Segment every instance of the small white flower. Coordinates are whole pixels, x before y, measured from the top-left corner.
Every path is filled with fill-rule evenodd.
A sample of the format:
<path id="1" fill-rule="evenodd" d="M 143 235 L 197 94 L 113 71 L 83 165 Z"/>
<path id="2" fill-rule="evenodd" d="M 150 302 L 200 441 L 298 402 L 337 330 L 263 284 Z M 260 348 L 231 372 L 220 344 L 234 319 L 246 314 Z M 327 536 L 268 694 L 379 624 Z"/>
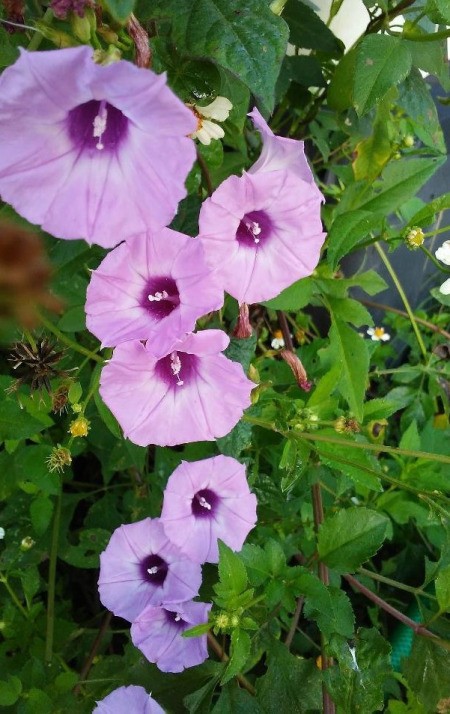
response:
<path id="1" fill-rule="evenodd" d="M 445 264 L 450 266 L 450 240 L 446 240 L 435 252 L 436 258 Z M 441 290 L 443 293 L 442 289 L 441 287 Z"/>
<path id="2" fill-rule="evenodd" d="M 440 292 L 445 295 L 450 295 L 450 279 L 449 277 L 440 287 Z"/>
<path id="3" fill-rule="evenodd" d="M 233 105 L 227 98 L 219 96 L 211 103 L 204 107 L 195 104 L 193 108 L 198 120 L 198 128 L 190 137 L 197 138 L 203 145 L 209 145 L 212 140 L 216 140 L 224 137 L 224 129 L 214 122 L 224 122 L 228 117 Z"/>
<path id="4" fill-rule="evenodd" d="M 271 347 L 274 349 L 281 349 L 285 347 L 285 343 L 283 338 L 281 337 L 274 337 L 271 342 Z"/>
<path id="5" fill-rule="evenodd" d="M 370 336 L 373 341 L 390 341 L 390 335 L 385 331 L 383 327 L 369 327 L 366 332 Z"/>
<path id="6" fill-rule="evenodd" d="M 0 540 L 2 540 L 5 536 L 5 532 L 4 528 L 0 527 Z"/>

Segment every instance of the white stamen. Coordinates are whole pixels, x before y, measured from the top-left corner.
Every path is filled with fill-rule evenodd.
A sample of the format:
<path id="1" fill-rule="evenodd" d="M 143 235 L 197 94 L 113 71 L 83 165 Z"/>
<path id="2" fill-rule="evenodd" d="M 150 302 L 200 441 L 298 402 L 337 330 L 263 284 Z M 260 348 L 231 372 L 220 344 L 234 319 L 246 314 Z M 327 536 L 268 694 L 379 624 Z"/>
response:
<path id="1" fill-rule="evenodd" d="M 151 302 L 155 301 L 158 302 L 166 299 L 169 297 L 167 292 L 164 290 L 161 292 L 155 292 L 154 295 L 149 294 L 147 299 Z"/>
<path id="2" fill-rule="evenodd" d="M 244 224 L 247 229 L 251 234 L 256 245 L 260 242 L 260 239 L 256 237 L 260 234 L 262 229 L 261 228 L 259 223 L 248 219 L 244 220 Z"/>
<path id="3" fill-rule="evenodd" d="M 212 507 L 210 503 L 206 501 L 206 499 L 202 496 L 196 495 L 196 497 L 200 505 L 201 506 L 206 509 L 210 511 Z"/>
<path id="4" fill-rule="evenodd" d="M 147 569 L 147 571 L 149 575 L 153 575 L 157 574 L 159 569 L 158 566 L 154 566 L 152 567 Z"/>
<path id="5" fill-rule="evenodd" d="M 181 370 L 182 364 L 181 366 L 181 361 L 176 351 L 170 354 L 171 368 L 173 374 L 177 379 L 177 385 L 181 387 L 184 383 L 179 376 Z"/>
<path id="6" fill-rule="evenodd" d="M 107 116 L 108 112 L 104 100 L 100 104 L 99 111 L 94 119 L 93 124 L 93 137 L 99 139 L 95 147 L 99 150 L 104 150 L 104 145 L 102 142 L 102 137 L 106 130 L 107 126 Z"/>
<path id="7" fill-rule="evenodd" d="M 174 620 L 176 622 L 180 621 L 181 619 L 181 615 L 178 613 L 176 613 Z"/>

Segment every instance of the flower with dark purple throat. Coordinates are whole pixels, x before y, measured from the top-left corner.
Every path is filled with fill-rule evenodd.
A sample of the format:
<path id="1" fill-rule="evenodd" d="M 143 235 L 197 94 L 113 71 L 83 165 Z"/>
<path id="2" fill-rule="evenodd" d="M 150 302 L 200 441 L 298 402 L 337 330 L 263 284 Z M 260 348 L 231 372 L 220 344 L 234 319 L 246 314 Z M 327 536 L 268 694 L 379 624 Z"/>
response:
<path id="1" fill-rule="evenodd" d="M 164 714 L 164 711 L 158 703 L 147 693 L 143 687 L 131 685 L 132 686 L 124 686 L 114 690 L 102 700 L 96 702 L 97 705 L 92 714 L 124 714 L 124 712 L 130 712 L 130 714 Z"/>
<path id="2" fill-rule="evenodd" d="M 201 583 L 201 568 L 180 551 L 168 538 L 160 520 L 148 518 L 135 523 L 123 525 L 114 531 L 107 547 L 100 556 L 100 572 L 98 584 L 101 603 L 116 615 L 132 622 L 147 607 L 186 600 L 196 596 Z"/>
<path id="3" fill-rule="evenodd" d="M 124 243 L 109 253 L 97 269 L 92 274 L 87 293 L 86 309 L 88 329 L 102 341 L 102 346 L 112 347 L 129 340 L 148 340 L 148 347 L 156 357 L 166 355 L 175 340 L 180 338 L 193 329 L 198 318 L 207 313 L 219 309 L 223 303 L 224 293 L 206 263 L 202 246 L 199 242 L 183 234 L 165 228 L 157 232 L 149 232 Z"/>
<path id="4" fill-rule="evenodd" d="M 165 490 L 161 519 L 168 537 L 177 545 L 193 560 L 199 562 L 218 562 L 218 538 L 237 552 L 241 549 L 247 535 L 256 523 L 256 496 L 249 491 L 244 466 L 235 459 L 227 456 L 220 455 L 215 457 L 191 463 L 183 461 L 170 476 Z"/>
<path id="5" fill-rule="evenodd" d="M 158 668 L 165 672 L 182 672 L 185 668 L 194 666 L 204 661 L 208 656 L 206 635 L 195 637 L 183 637 L 182 633 L 196 625 L 206 623 L 211 605 L 203 602 L 180 602 L 180 603 L 156 608 L 148 607 L 136 618 L 131 627 L 131 637 L 134 645 L 140 649 L 149 661 L 155 663 Z"/>
<path id="6" fill-rule="evenodd" d="M 196 334 L 189 334 L 172 345 L 164 357 L 157 358 L 152 353 L 152 347 L 139 341 L 126 342 L 115 348 L 111 361 L 103 368 L 100 385 L 100 394 L 122 427 L 126 436 L 134 443 L 144 446 L 151 444 L 169 446 L 196 441 L 211 441 L 228 433 L 239 420 L 250 403 L 250 394 L 255 385 L 245 375 L 241 365 L 228 359 L 221 353 L 228 345 L 229 339 L 225 333 L 219 330 L 206 330 Z"/>
<path id="7" fill-rule="evenodd" d="M 240 177 L 232 176 L 225 180 L 202 205 L 199 222 L 199 237 L 204 247 L 207 261 L 215 271 L 224 289 L 240 302 L 254 303 L 272 298 L 294 282 L 311 274 L 317 264 L 325 237 L 320 220 L 320 206 L 324 198 L 315 184 L 303 151 L 303 142 L 275 137 L 256 109 L 251 116 L 263 135 L 263 149 L 260 157 L 253 167 Z"/>
<path id="8" fill-rule="evenodd" d="M 195 129 L 196 121 L 192 113 L 166 85 L 165 77 L 122 60 L 103 67 L 92 60 L 92 47 L 81 47 L 39 52 L 22 51 L 18 60 L 4 71 L 0 79 L 0 194 L 23 216 L 57 237 L 69 239 L 84 238 L 89 242 L 111 247 L 132 235 L 167 225 L 174 216 L 179 202 L 186 194 L 184 181 L 195 159 L 194 142 L 186 136 Z"/>

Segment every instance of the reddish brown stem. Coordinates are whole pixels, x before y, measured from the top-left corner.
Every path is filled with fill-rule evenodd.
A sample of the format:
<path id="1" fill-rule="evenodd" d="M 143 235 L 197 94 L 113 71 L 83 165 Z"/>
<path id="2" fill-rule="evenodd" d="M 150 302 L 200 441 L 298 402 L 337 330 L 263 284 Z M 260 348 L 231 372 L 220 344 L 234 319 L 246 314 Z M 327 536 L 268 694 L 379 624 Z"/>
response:
<path id="1" fill-rule="evenodd" d="M 222 662 L 229 662 L 229 657 L 211 632 L 208 632 L 207 636 L 208 644 Z M 252 696 L 256 696 L 256 691 L 250 682 L 241 674 L 237 674 L 236 678 L 242 688 L 246 689 Z"/>
<path id="2" fill-rule="evenodd" d="M 73 692 L 75 695 L 80 693 L 81 688 L 81 682 L 87 679 L 89 673 L 102 640 L 110 625 L 111 620 L 113 616 L 111 612 L 107 612 L 101 624 L 94 641 L 88 656 L 81 670 L 79 678 L 80 682 L 74 687 Z"/>

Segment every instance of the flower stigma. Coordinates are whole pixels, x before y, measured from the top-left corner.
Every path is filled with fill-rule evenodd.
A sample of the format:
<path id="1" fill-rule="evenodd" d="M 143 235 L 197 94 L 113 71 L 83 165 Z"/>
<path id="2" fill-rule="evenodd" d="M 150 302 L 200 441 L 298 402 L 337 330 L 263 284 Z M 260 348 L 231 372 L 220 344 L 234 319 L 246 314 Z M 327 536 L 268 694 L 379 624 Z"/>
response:
<path id="1" fill-rule="evenodd" d="M 180 378 L 180 373 L 182 365 L 181 366 L 181 361 L 176 350 L 170 354 L 170 362 L 172 373 L 176 377 L 178 386 L 181 386 L 185 383 Z"/>
<path id="2" fill-rule="evenodd" d="M 148 300 L 151 302 L 158 302 L 162 300 L 165 300 L 169 298 L 169 296 L 166 290 L 162 290 L 164 291 L 158 291 L 153 294 L 154 295 L 150 294 L 148 296 Z"/>
<path id="3" fill-rule="evenodd" d="M 100 103 L 99 110 L 93 121 L 93 137 L 99 139 L 95 147 L 99 150 L 104 150 L 104 145 L 102 142 L 102 137 L 106 130 L 107 126 L 107 121 L 108 111 L 106 107 L 106 101 L 102 100 Z"/>

